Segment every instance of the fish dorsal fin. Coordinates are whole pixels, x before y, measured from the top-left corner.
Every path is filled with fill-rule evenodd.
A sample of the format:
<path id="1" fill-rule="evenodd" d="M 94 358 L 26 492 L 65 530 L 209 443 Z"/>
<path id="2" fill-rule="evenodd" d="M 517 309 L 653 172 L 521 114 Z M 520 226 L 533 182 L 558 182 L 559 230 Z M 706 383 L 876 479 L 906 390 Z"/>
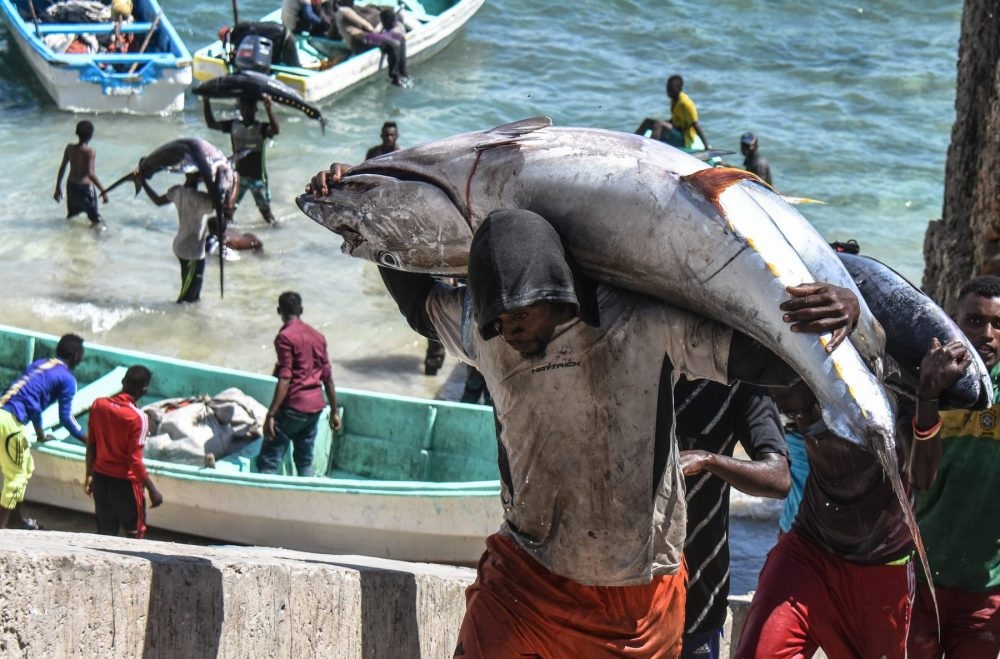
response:
<path id="1" fill-rule="evenodd" d="M 550 118 L 546 116 L 538 116 L 531 118 L 517 121 L 502 125 L 483 132 L 482 137 L 473 147 L 478 152 L 520 144 L 519 139 L 536 131 L 553 126 Z"/>
<path id="2" fill-rule="evenodd" d="M 550 117 L 543 115 L 504 124 L 486 131 L 487 135 L 506 138 L 518 136 L 548 127 L 552 126 L 552 121 Z"/>

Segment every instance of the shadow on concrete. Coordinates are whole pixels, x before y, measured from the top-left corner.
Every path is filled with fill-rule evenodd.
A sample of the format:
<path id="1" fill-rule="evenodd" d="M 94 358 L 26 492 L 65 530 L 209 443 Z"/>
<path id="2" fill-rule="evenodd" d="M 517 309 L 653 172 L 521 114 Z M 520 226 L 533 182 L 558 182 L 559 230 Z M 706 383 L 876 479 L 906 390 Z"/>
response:
<path id="1" fill-rule="evenodd" d="M 224 617 L 223 573 L 207 559 L 197 557 L 171 555 L 152 552 L 95 549 L 99 551 L 142 558 L 149 561 L 152 570 L 143 655 L 144 659 L 173 659 L 179 657 L 186 659 L 215 658 L 219 655 Z"/>
<path id="2" fill-rule="evenodd" d="M 302 562 L 335 566 L 357 571 L 360 577 L 362 618 L 361 625 L 362 656 L 366 659 L 394 659 L 400 657 L 421 657 L 419 627 L 417 616 L 417 589 L 415 575 L 409 572 L 377 568 L 367 565 L 357 565 L 341 562 L 310 559 L 293 559 Z"/>

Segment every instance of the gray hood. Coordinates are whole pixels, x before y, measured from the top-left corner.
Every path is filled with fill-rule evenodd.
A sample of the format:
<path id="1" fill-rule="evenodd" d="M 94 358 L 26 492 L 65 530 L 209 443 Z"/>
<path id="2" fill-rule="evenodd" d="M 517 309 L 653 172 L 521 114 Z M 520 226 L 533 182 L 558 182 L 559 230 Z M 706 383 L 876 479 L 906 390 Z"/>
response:
<path id="1" fill-rule="evenodd" d="M 542 216 L 530 211 L 519 209 L 498 209 L 491 212 L 477 230 L 470 248 L 468 270 L 468 282 L 478 329 L 485 340 L 493 338 L 499 334 L 494 324 L 500 315 L 541 301 L 573 305 L 580 319 L 595 327 L 599 324 L 594 283 L 579 273 L 567 256 L 558 233 Z"/>

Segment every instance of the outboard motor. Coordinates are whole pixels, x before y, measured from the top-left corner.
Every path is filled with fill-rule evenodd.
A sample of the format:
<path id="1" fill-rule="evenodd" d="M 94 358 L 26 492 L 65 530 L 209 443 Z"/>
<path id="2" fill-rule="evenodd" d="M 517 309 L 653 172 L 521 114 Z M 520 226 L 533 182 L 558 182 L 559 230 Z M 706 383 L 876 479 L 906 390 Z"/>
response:
<path id="1" fill-rule="evenodd" d="M 272 61 L 273 43 L 271 39 L 257 34 L 248 34 L 240 41 L 235 54 L 234 62 L 235 68 L 239 71 L 256 71 L 262 73 L 269 73 Z"/>

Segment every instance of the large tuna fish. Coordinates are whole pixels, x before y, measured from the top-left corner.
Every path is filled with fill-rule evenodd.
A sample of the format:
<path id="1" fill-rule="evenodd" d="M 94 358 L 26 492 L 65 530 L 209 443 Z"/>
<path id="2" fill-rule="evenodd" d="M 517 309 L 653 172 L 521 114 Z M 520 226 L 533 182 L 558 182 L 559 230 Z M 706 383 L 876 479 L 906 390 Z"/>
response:
<path id="1" fill-rule="evenodd" d="M 344 238 L 343 251 L 393 268 L 438 274 L 463 274 L 472 233 L 491 210 L 504 207 L 529 209 L 546 217 L 558 230 L 570 252 L 586 272 L 604 282 L 657 297 L 720 320 L 754 337 L 789 363 L 811 387 L 820 402 L 827 425 L 835 434 L 882 454 L 894 444 L 894 416 L 882 385 L 868 367 L 882 357 L 881 330 L 865 306 L 854 346 L 847 341 L 831 353 L 824 351 L 830 336 L 792 333 L 777 306 L 789 297 L 784 287 L 821 279 L 857 290 L 830 247 L 799 214 L 756 178 L 740 170 L 715 169 L 671 147 L 635 135 L 592 129 L 556 128 L 543 118 L 514 123 L 490 131 L 461 135 L 370 160 L 354 168 L 325 197 L 301 196 L 296 201 L 307 215 Z M 807 265 L 798 253 L 815 244 L 824 249 L 809 250 L 812 262 Z"/>

